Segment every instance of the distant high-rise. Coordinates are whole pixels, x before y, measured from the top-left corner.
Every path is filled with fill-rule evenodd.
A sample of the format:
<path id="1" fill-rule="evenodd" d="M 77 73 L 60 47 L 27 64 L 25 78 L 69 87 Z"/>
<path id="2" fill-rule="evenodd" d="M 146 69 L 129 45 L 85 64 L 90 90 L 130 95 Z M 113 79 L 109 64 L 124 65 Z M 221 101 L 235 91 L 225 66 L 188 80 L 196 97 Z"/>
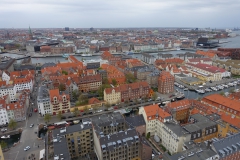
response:
<path id="1" fill-rule="evenodd" d="M 29 27 L 29 39 L 32 40 L 33 38 L 33 36 L 30 26 Z"/>
<path id="2" fill-rule="evenodd" d="M 65 31 L 69 31 L 69 27 L 65 27 Z"/>
<path id="3" fill-rule="evenodd" d="M 91 26 L 90 31 L 93 31 L 95 29 L 92 27 Z"/>

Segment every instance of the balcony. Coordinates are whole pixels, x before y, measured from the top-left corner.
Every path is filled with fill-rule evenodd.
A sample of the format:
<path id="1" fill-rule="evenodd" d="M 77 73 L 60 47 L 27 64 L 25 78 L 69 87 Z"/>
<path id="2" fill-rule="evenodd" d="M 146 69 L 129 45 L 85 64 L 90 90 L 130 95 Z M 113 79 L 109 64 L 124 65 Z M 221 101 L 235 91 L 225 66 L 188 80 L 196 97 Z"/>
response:
<path id="1" fill-rule="evenodd" d="M 57 111 L 61 109 L 59 108 L 53 108 L 53 111 Z"/>

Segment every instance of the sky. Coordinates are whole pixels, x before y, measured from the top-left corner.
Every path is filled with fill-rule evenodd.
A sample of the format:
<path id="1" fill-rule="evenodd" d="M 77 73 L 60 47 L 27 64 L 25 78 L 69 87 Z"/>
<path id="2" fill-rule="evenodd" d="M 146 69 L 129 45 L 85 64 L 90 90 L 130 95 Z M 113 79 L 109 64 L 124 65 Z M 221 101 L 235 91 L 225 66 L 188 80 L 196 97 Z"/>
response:
<path id="1" fill-rule="evenodd" d="M 109 28 L 148 27 L 193 27 L 204 28 L 208 27 L 215 28 L 227 28 L 240 27 L 240 0 L 0 0 L 0 28 L 28 28 L 29 24 L 33 28 L 62 28 L 66 27 L 75 28 Z"/>

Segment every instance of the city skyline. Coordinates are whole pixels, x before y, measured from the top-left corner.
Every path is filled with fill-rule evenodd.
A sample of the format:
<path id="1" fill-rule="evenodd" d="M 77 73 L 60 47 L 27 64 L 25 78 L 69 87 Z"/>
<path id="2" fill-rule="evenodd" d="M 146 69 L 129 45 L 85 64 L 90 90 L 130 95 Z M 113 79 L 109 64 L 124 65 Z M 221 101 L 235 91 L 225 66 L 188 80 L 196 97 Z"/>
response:
<path id="1" fill-rule="evenodd" d="M 221 0 L 203 1 L 195 1 L 193 2 L 189 0 L 180 1 L 172 0 L 166 1 L 158 0 L 149 0 L 151 1 L 143 0 L 133 0 L 129 1 L 123 0 L 109 1 L 111 0 L 100 1 L 94 0 L 88 1 L 84 0 L 80 2 L 74 0 L 70 2 L 65 0 L 58 1 L 54 0 L 50 1 L 42 0 L 43 1 L 37 0 L 32 1 L 28 0 L 19 1 L 13 0 L 2 0 L 0 3 L 0 19 L 1 21 L 0 28 L 27 28 L 29 25 L 33 28 L 62 28 L 66 26 L 73 28 L 88 28 L 92 27 L 97 28 L 114 28 L 157 27 L 195 27 L 204 28 L 208 27 L 215 28 L 231 28 L 240 26 L 240 22 L 236 21 L 240 12 L 238 9 L 240 5 L 237 0 L 225 1 Z"/>

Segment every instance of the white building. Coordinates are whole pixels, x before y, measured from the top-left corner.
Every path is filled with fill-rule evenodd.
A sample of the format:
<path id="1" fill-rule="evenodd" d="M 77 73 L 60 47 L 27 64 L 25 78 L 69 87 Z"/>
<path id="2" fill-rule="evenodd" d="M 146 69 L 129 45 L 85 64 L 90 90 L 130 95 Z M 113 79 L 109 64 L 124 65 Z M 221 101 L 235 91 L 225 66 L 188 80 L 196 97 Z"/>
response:
<path id="1" fill-rule="evenodd" d="M 52 114 L 52 110 L 50 106 L 50 103 L 49 92 L 46 86 L 44 85 L 40 87 L 39 86 L 38 93 L 37 102 L 39 113 L 43 116 L 48 113 L 48 114 Z"/>
<path id="2" fill-rule="evenodd" d="M 181 126 L 177 123 L 173 123 L 172 116 L 167 112 L 161 108 L 160 109 L 157 103 L 156 105 L 152 105 L 144 107 L 139 108 L 139 114 L 142 114 L 146 123 L 146 133 L 151 135 L 149 136 L 156 136 L 160 139 L 161 139 L 163 145 L 171 154 L 182 151 L 182 147 L 184 143 L 185 142 L 190 140 L 190 134 L 187 134 L 187 132 L 183 130 Z"/>
<path id="3" fill-rule="evenodd" d="M 2 81 L 5 81 L 7 85 L 8 84 L 9 84 L 10 79 L 10 75 L 8 71 L 3 71 L 2 76 Z"/>
<path id="4" fill-rule="evenodd" d="M 0 125 L 6 125 L 4 124 L 9 123 L 8 117 L 7 113 L 6 108 L 5 100 L 1 99 L 0 102 L 1 102 L 0 105 Z"/>
<path id="5" fill-rule="evenodd" d="M 33 87 L 33 82 L 31 78 L 27 76 L 23 78 L 19 78 L 19 77 L 14 79 L 14 86 L 15 86 L 17 91 L 28 90 L 32 91 Z"/>
<path id="6" fill-rule="evenodd" d="M 0 86 L 0 97 L 2 97 L 8 95 L 9 95 L 10 99 L 11 102 L 16 101 L 16 93 L 17 91 L 16 86 L 11 85 L 7 85 L 5 86 Z"/>

